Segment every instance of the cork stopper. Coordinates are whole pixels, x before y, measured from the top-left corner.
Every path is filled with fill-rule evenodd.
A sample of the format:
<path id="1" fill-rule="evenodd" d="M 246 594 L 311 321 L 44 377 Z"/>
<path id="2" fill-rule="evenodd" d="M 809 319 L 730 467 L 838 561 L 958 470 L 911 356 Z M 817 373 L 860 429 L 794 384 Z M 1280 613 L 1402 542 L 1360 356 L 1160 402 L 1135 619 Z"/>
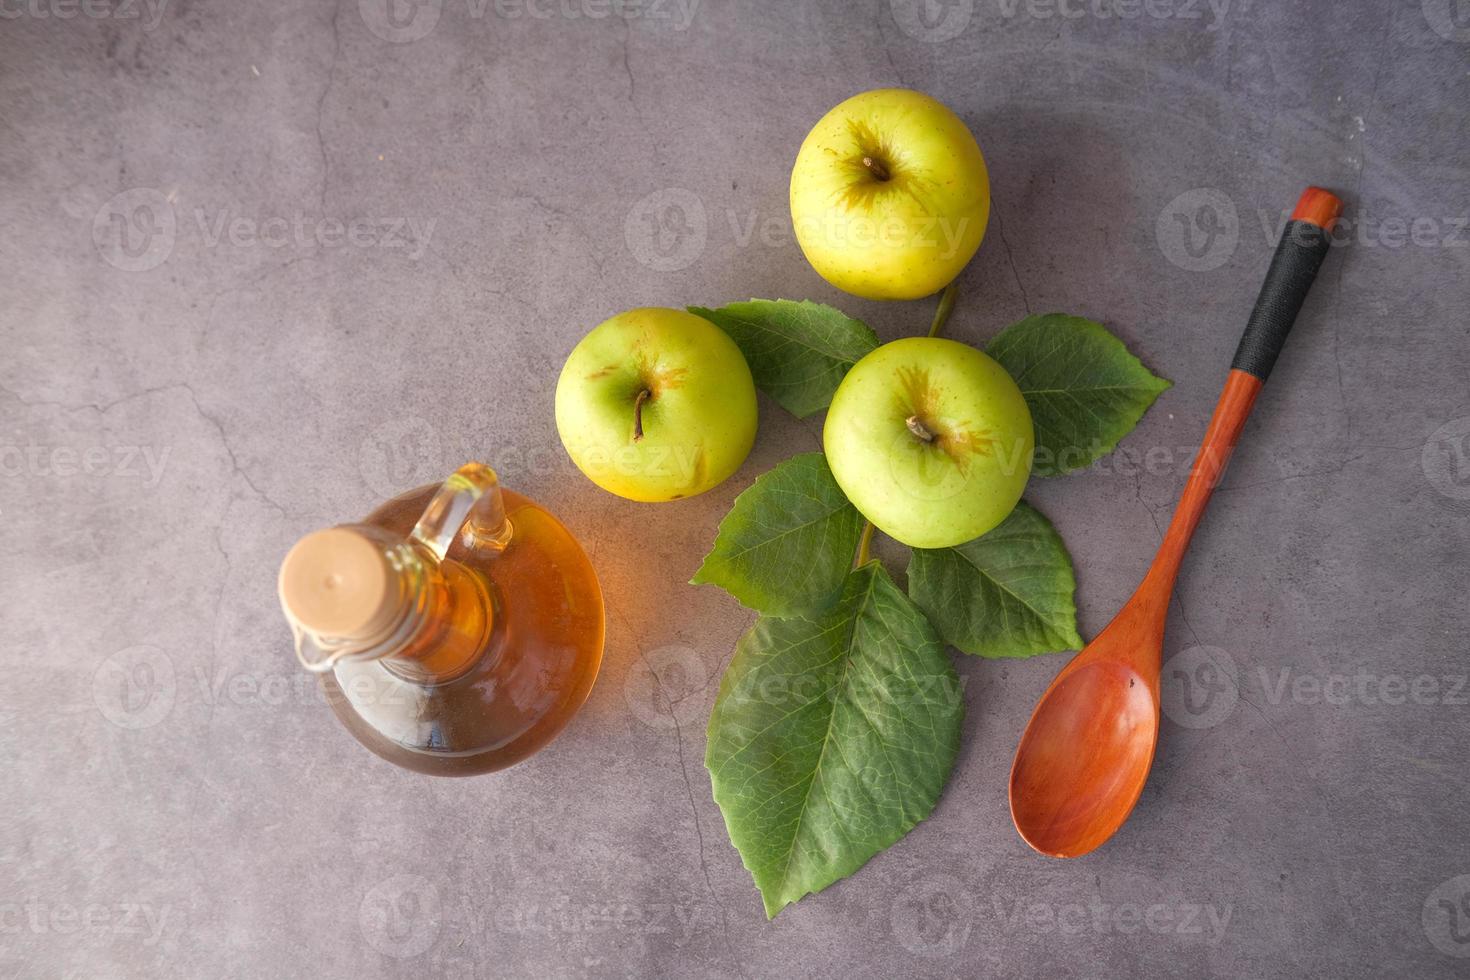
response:
<path id="1" fill-rule="evenodd" d="M 285 557 L 279 573 L 278 590 L 284 613 L 304 630 L 322 636 L 345 638 L 369 638 L 388 626 L 399 606 L 400 594 L 397 574 L 390 566 L 381 546 L 358 530 L 348 527 L 337 527 L 310 533 L 295 544 Z"/>

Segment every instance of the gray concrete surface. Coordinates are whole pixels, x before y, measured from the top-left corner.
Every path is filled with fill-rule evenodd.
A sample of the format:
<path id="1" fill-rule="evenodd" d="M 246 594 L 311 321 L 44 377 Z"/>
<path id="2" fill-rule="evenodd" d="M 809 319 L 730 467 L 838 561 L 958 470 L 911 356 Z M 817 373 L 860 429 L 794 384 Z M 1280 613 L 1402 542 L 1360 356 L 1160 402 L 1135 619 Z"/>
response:
<path id="1" fill-rule="evenodd" d="M 1470 18 L 1449 1 L 1097 5 L 1017 0 L 603 5 L 595 0 L 268 3 L 0 1 L 0 514 L 4 514 L 0 974 L 24 977 L 773 976 L 1465 976 L 1470 960 L 1466 595 L 1470 592 L 1470 229 Z M 1063 658 L 959 663 L 969 709 L 961 758 L 933 818 L 851 878 L 765 922 L 700 765 L 714 681 L 751 617 L 718 590 L 685 586 L 735 494 L 782 457 L 818 446 L 819 429 L 763 402 L 759 445 L 737 476 L 707 496 L 655 508 L 618 501 L 583 481 L 559 452 L 551 401 L 560 362 L 582 332 L 622 308 L 782 296 L 832 301 L 892 338 L 924 329 L 929 304 L 871 304 L 835 293 L 806 266 L 788 229 L 787 173 L 802 135 L 827 108 L 856 91 L 894 83 L 930 91 L 967 119 L 991 164 L 996 217 L 963 287 L 950 335 L 977 342 L 1029 311 L 1066 310 L 1102 319 L 1174 386 L 1111 461 L 1028 493 L 1062 530 L 1077 563 L 1083 633 L 1096 633 L 1128 594 L 1156 545 L 1268 260 L 1280 215 L 1309 180 L 1342 190 L 1353 222 L 1313 294 L 1186 565 L 1168 629 L 1168 709 L 1158 763 L 1136 815 L 1106 848 L 1070 863 L 1031 854 L 1009 824 L 1004 780 L 1020 728 Z M 272 590 L 277 561 L 300 533 L 362 514 L 387 493 L 437 478 L 473 456 L 546 504 L 588 543 L 611 603 L 606 667 L 586 709 L 543 755 L 498 776 L 441 782 L 394 770 L 354 744 L 296 670 Z"/>

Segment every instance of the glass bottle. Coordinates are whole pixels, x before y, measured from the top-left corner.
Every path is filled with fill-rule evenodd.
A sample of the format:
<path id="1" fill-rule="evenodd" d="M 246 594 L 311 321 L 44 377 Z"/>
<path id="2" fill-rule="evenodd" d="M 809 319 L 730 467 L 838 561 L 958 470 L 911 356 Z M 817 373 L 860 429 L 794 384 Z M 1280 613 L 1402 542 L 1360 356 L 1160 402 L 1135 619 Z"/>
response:
<path id="1" fill-rule="evenodd" d="M 500 769 L 524 759 L 555 737 L 588 696 L 600 665 L 604 636 L 604 606 L 596 575 L 578 543 L 552 515 L 525 497 L 502 488 L 490 467 L 470 462 L 440 486 L 426 486 L 389 500 L 361 521 L 307 534 L 288 553 L 280 569 L 279 593 L 302 666 L 319 674 L 329 704 L 345 726 L 375 754 L 412 770 L 433 775 L 471 775 Z"/>

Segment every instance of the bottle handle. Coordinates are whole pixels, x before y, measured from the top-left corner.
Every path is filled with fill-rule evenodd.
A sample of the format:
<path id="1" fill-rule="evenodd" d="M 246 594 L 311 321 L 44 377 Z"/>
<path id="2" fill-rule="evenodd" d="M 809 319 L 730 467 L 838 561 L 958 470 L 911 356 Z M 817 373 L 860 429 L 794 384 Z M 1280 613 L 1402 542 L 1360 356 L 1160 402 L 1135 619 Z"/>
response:
<path id="1" fill-rule="evenodd" d="M 411 538 L 429 549 L 438 559 L 443 560 L 452 544 L 462 535 L 478 549 L 503 550 L 510 540 L 513 529 L 505 513 L 501 489 L 495 472 L 484 464 L 470 461 L 452 474 L 429 502 L 411 533 Z"/>

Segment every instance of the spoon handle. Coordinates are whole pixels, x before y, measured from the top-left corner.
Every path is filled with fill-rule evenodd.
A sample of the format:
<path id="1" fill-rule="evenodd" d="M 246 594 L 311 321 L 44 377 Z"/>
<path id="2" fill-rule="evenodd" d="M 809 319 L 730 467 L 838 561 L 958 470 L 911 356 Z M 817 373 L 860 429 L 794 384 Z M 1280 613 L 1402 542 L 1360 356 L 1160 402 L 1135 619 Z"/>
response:
<path id="1" fill-rule="evenodd" d="M 1303 194 L 1285 228 L 1232 363 L 1232 367 L 1180 499 L 1148 576 L 1156 586 L 1162 577 L 1165 596 L 1172 589 L 1183 555 L 1238 441 L 1260 388 L 1270 373 L 1331 244 L 1330 231 L 1342 209 L 1342 202 L 1328 191 L 1309 186 Z"/>
<path id="2" fill-rule="evenodd" d="M 1328 191 L 1309 186 L 1302 195 L 1283 233 L 1232 363 L 1232 369 L 1245 372 L 1265 382 L 1272 368 L 1331 244 L 1330 232 L 1342 208 L 1342 202 Z"/>

